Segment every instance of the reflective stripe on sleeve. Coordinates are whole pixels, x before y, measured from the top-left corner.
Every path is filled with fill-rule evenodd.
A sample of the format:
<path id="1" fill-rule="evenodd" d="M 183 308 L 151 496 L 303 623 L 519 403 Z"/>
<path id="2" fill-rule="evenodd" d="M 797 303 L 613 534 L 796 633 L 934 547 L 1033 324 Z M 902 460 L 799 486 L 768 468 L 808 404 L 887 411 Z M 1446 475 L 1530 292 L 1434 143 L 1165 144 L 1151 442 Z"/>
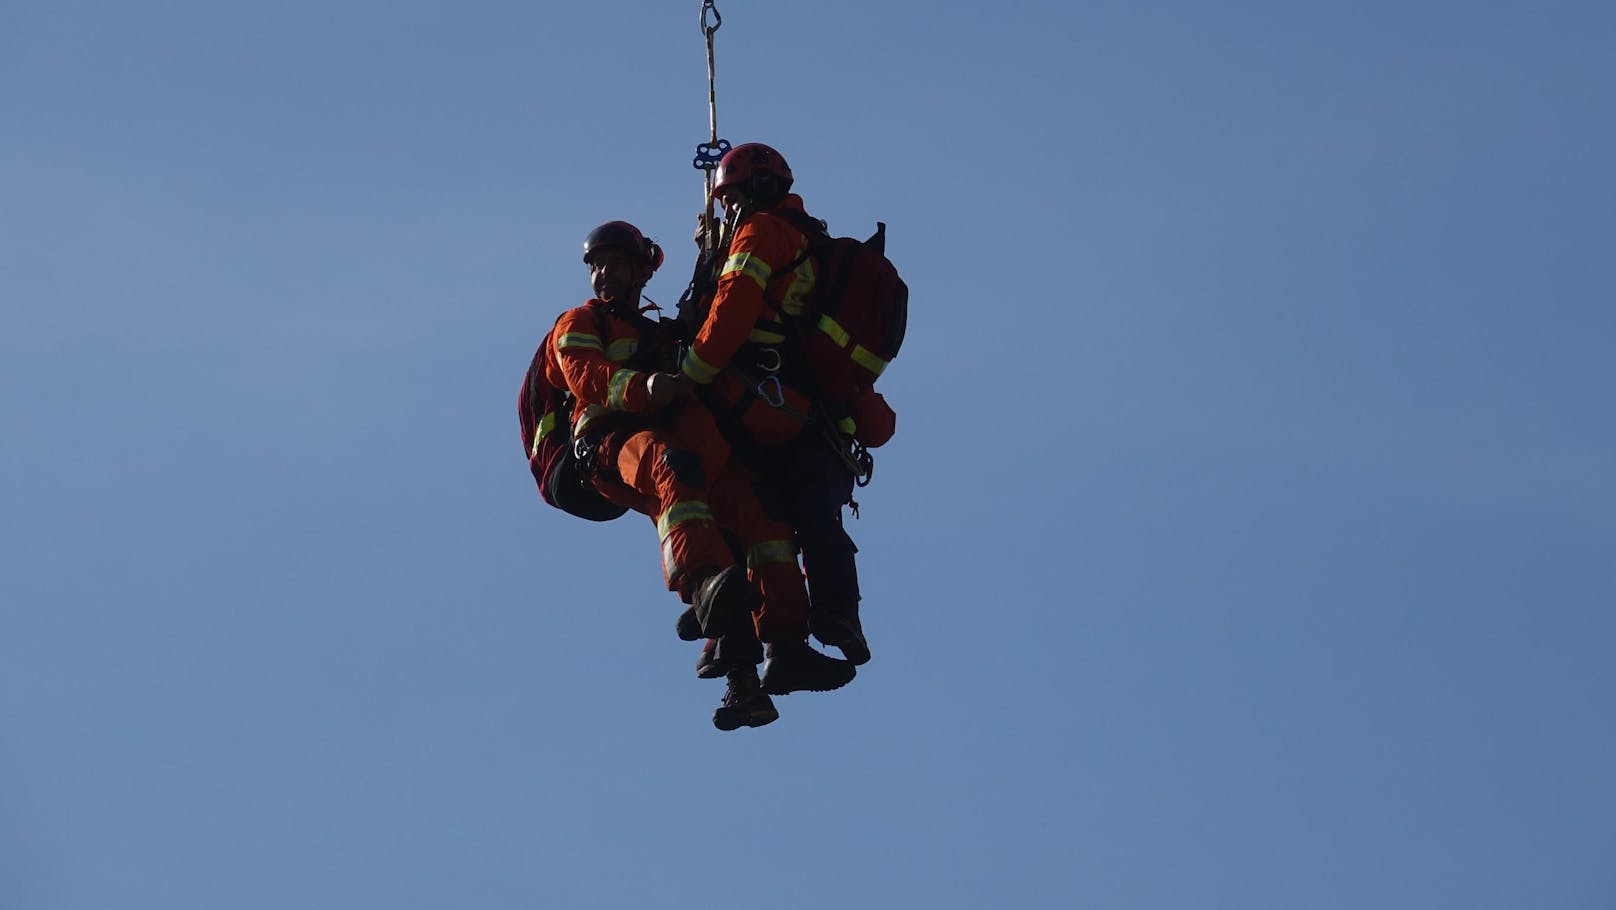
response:
<path id="1" fill-rule="evenodd" d="M 598 335 L 583 333 L 565 333 L 558 338 L 556 342 L 557 349 L 567 349 L 572 348 L 594 350 L 598 351 L 603 350 L 601 341 Z"/>
<path id="2" fill-rule="evenodd" d="M 692 380 L 703 385 L 710 383 L 716 376 L 719 370 L 704 361 L 692 350 L 686 350 L 681 366 L 682 372 Z"/>
<path id="3" fill-rule="evenodd" d="M 684 501 L 675 503 L 657 518 L 657 528 L 659 539 L 665 541 L 670 533 L 681 525 L 693 522 L 712 522 L 712 514 L 708 504 L 702 501 Z"/>
<path id="4" fill-rule="evenodd" d="M 632 358 L 637 351 L 638 339 L 634 338 L 626 338 L 612 341 L 607 350 L 607 357 L 611 362 L 618 363 L 624 362 Z"/>
<path id="5" fill-rule="evenodd" d="M 632 369 L 620 368 L 613 372 L 608 383 L 607 407 L 613 410 L 627 410 L 626 395 L 630 386 L 641 373 Z"/>
<path id="6" fill-rule="evenodd" d="M 720 274 L 720 279 L 735 273 L 743 274 L 757 282 L 760 288 L 765 288 L 772 273 L 772 266 L 761 259 L 748 253 L 744 252 L 731 256 L 725 263 Z"/>

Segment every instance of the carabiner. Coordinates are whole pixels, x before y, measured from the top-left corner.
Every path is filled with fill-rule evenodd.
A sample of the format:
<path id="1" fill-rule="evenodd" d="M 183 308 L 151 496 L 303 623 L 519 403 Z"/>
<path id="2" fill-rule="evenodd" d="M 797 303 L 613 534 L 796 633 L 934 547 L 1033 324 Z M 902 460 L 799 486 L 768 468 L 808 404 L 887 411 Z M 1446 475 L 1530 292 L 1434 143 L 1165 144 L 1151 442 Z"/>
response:
<path id="1" fill-rule="evenodd" d="M 862 444 L 855 442 L 852 447 L 851 456 L 853 463 L 857 466 L 855 474 L 855 482 L 858 487 L 866 487 L 873 478 L 874 458 Z M 855 504 L 854 511 L 855 519 L 857 516 L 857 510 Z"/>
<path id="2" fill-rule="evenodd" d="M 769 347 L 759 349 L 759 359 L 755 364 L 758 369 L 770 374 L 777 374 L 783 366 L 783 357 L 778 348 Z"/>
<path id="3" fill-rule="evenodd" d="M 722 18 L 717 9 L 713 0 L 704 0 L 700 18 L 700 25 L 703 32 L 710 37 L 722 24 Z M 710 11 L 713 18 L 712 24 L 708 25 L 708 15 Z"/>
<path id="4" fill-rule="evenodd" d="M 777 408 L 783 407 L 785 403 L 782 386 L 778 376 L 770 375 L 758 383 L 756 391 L 759 396 L 772 407 Z M 769 395 L 768 387 L 772 384 L 773 390 L 773 397 Z"/>

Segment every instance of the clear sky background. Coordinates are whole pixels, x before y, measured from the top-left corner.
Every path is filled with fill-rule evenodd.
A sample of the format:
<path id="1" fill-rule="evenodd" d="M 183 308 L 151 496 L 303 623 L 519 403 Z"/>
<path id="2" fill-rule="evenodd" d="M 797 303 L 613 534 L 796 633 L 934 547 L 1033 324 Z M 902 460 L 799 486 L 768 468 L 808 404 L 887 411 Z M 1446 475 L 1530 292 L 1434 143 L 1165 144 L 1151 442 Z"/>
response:
<path id="1" fill-rule="evenodd" d="M 719 133 L 783 150 L 810 210 L 850 235 L 884 222 L 913 296 L 907 345 L 882 385 L 901 416 L 855 522 L 874 659 L 844 691 L 784 697 L 773 726 L 722 735 L 708 722 L 723 685 L 696 679 L 646 521 L 588 525 L 542 505 L 522 459 L 513 402 L 532 349 L 556 314 L 588 296 L 579 243 L 594 223 L 624 217 L 667 242 L 671 260 L 648 293 L 671 306 L 688 276 L 702 180 L 689 161 L 708 132 L 699 0 L 539 3 L 0 0 L 0 907 L 6 910 L 517 907 L 1568 908 L 1616 907 L 1616 365 L 1616 5 L 1591 2 L 718 3 Z"/>

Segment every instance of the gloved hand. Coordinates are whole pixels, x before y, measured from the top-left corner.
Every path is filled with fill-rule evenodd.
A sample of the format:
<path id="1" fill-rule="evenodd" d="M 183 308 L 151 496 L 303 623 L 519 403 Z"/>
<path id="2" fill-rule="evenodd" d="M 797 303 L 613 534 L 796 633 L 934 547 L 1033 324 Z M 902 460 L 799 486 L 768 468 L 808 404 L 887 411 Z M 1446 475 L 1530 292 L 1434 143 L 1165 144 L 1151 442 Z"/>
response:
<path id="1" fill-rule="evenodd" d="M 647 397 L 649 406 L 653 409 L 660 409 L 680 400 L 688 399 L 694 397 L 694 383 L 682 373 L 666 373 L 658 372 L 647 377 Z"/>

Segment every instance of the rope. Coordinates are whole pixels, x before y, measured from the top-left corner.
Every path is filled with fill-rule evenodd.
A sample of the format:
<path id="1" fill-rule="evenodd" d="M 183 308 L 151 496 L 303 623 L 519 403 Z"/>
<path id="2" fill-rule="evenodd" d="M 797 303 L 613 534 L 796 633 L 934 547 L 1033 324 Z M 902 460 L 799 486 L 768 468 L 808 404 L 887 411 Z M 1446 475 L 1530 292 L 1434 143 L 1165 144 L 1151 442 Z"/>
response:
<path id="1" fill-rule="evenodd" d="M 713 216 L 714 190 L 717 160 L 722 155 L 721 144 L 726 150 L 729 143 L 721 143 L 717 129 L 716 100 L 716 79 L 714 41 L 715 34 L 722 24 L 722 18 L 713 0 L 703 0 L 700 18 L 700 26 L 705 38 L 707 63 L 710 136 L 707 145 L 698 148 L 697 166 L 704 170 L 704 197 L 705 227 L 703 249 L 710 253 L 716 246 L 718 238 Z"/>

